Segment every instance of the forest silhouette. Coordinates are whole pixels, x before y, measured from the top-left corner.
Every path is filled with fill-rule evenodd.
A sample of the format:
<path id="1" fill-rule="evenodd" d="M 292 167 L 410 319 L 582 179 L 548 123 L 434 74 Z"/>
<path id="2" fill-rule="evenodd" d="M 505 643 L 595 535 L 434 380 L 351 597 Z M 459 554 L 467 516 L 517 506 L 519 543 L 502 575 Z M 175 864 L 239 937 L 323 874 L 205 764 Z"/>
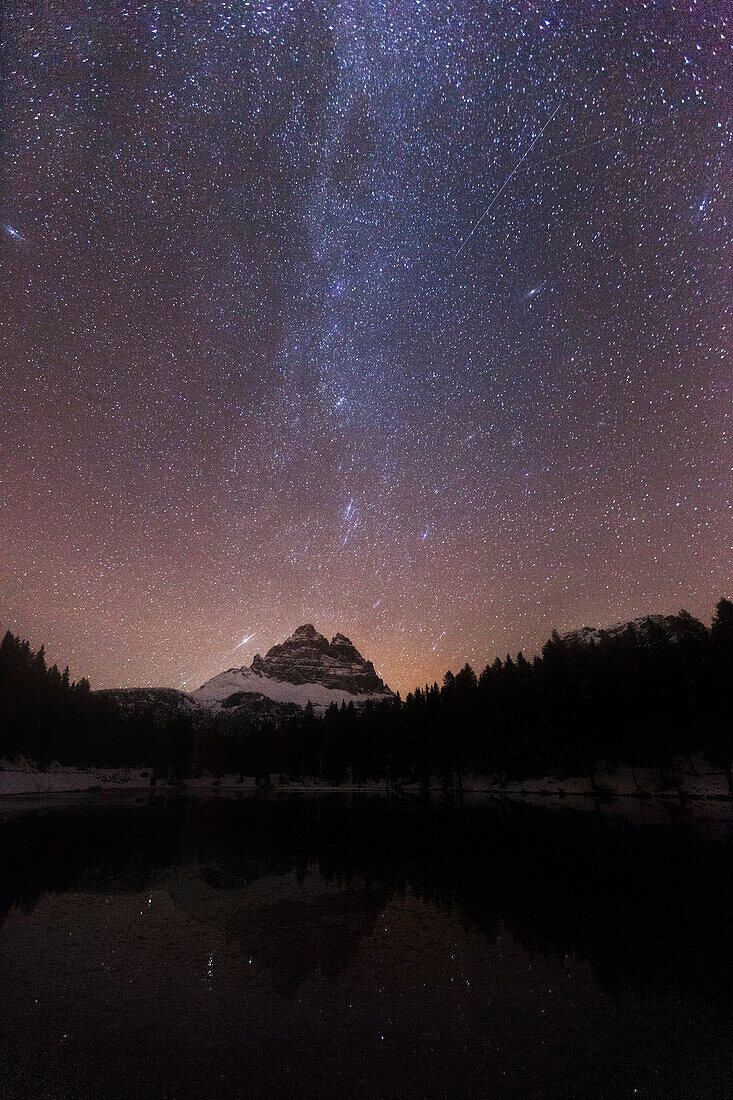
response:
<path id="1" fill-rule="evenodd" d="M 292 780 L 313 777 L 330 784 L 380 782 L 393 786 L 416 784 L 426 788 L 436 781 L 459 792 L 466 773 L 487 775 L 499 784 L 528 777 L 586 775 L 594 781 L 602 770 L 622 765 L 656 768 L 666 778 L 676 756 L 701 753 L 725 774 L 733 794 L 733 742 L 730 711 L 733 658 L 733 602 L 720 599 L 710 629 L 684 610 L 661 623 L 652 617 L 591 640 L 554 633 L 531 663 L 521 654 L 496 660 L 478 675 L 469 665 L 407 695 L 357 708 L 352 704 L 334 705 L 319 716 L 309 704 L 299 716 L 238 728 L 231 711 L 194 713 L 151 705 L 127 714 L 109 693 L 93 693 L 87 680 L 71 681 L 69 671 L 47 666 L 43 647 L 37 651 L 8 631 L 0 644 L 0 759 L 28 758 L 43 768 L 54 760 L 64 765 L 151 768 L 151 778 L 186 779 L 199 773 L 252 775 L 265 787 L 273 774 Z"/>

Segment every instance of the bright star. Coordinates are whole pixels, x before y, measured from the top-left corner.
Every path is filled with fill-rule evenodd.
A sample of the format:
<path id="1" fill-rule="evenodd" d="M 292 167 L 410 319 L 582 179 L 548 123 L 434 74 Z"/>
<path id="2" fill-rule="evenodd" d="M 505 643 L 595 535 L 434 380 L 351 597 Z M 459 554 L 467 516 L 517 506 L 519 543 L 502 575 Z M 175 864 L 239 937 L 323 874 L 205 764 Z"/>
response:
<path id="1" fill-rule="evenodd" d="M 21 233 L 10 225 L 6 224 L 3 227 L 5 231 L 8 235 L 14 239 L 20 240 L 24 239 Z"/>

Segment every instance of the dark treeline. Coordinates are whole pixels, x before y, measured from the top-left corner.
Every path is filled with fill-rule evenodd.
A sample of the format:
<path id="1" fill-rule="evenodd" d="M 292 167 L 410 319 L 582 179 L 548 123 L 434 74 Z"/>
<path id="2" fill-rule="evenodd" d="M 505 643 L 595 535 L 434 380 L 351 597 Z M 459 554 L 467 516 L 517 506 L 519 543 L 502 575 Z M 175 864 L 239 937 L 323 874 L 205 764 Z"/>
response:
<path id="1" fill-rule="evenodd" d="M 617 633 L 602 634 L 598 641 L 562 639 L 555 633 L 531 664 L 522 654 L 489 664 L 478 676 L 467 663 L 456 675 L 448 671 L 441 686 L 435 683 L 409 694 L 404 702 L 369 704 L 359 713 L 352 707 L 331 708 L 320 721 L 308 716 L 292 721 L 273 746 L 273 770 L 315 771 L 333 780 L 340 780 L 351 765 L 354 781 L 380 777 L 399 783 L 428 783 L 436 775 L 448 786 L 460 785 L 462 773 L 471 772 L 495 777 L 498 782 L 550 774 L 594 776 L 599 766 L 635 765 L 657 767 L 664 775 L 673 757 L 702 751 L 715 765 L 725 770 L 733 792 L 730 763 L 733 752 L 733 726 L 730 721 L 731 673 L 733 666 L 733 603 L 721 599 L 710 630 L 684 610 L 661 624 L 652 618 Z M 304 746 L 310 746 L 310 756 L 303 762 Z"/>
<path id="2" fill-rule="evenodd" d="M 44 647 L 34 653 L 27 641 L 22 641 L 8 631 L 0 644 L 0 757 L 11 758 L 21 754 L 45 764 L 51 757 L 53 748 L 74 756 L 87 719 L 91 712 L 91 695 L 89 682 L 85 679 L 75 682 L 70 679 L 68 666 L 62 673 L 57 665 L 47 666 Z"/>
<path id="3" fill-rule="evenodd" d="M 163 717 L 153 709 L 128 716 L 107 696 L 93 694 L 87 680 L 72 681 L 67 667 L 62 674 L 56 665 L 47 667 L 43 645 L 38 652 L 8 631 L 0 644 L 0 759 L 13 759 L 23 756 L 44 768 L 54 760 L 66 765 L 123 767 L 142 765 L 157 768 L 164 772 L 191 766 L 192 722 L 175 714 Z"/>
<path id="4" fill-rule="evenodd" d="M 664 777 L 673 757 L 700 752 L 726 773 L 732 791 L 733 728 L 730 721 L 731 671 L 733 664 L 733 602 L 720 600 L 710 629 L 684 611 L 661 622 L 652 618 L 593 640 L 552 637 L 531 663 L 522 654 L 493 662 L 478 675 L 469 665 L 400 699 L 355 708 L 353 704 L 333 707 L 320 717 L 309 706 L 299 717 L 238 730 L 235 712 L 197 715 L 151 707 L 126 716 L 109 696 L 92 694 L 86 681 L 71 683 L 67 672 L 47 668 L 43 655 L 8 633 L 0 646 L 0 758 L 22 754 L 44 765 L 55 759 L 65 764 L 152 767 L 157 774 L 184 778 L 201 771 L 255 775 L 265 784 L 273 773 L 292 779 L 310 776 L 332 783 L 375 781 L 426 786 L 437 776 L 446 787 L 458 787 L 467 771 L 493 777 L 499 782 L 551 774 L 595 776 L 599 768 L 622 764 L 656 767 Z"/>

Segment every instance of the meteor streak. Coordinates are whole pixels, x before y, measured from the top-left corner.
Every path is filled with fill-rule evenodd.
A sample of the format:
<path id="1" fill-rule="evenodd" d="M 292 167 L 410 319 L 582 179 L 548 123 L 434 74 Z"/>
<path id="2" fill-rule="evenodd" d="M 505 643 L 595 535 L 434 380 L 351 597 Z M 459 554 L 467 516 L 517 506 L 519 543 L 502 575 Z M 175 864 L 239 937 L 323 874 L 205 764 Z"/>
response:
<path id="1" fill-rule="evenodd" d="M 459 255 L 474 233 L 479 226 L 485 219 L 489 212 L 519 168 L 526 159 L 536 143 L 545 131 L 558 112 L 562 103 L 560 103 L 549 118 L 540 131 L 532 141 L 528 148 L 509 174 L 499 189 L 494 195 L 482 214 L 472 227 L 470 231 L 454 254 L 455 258 Z"/>

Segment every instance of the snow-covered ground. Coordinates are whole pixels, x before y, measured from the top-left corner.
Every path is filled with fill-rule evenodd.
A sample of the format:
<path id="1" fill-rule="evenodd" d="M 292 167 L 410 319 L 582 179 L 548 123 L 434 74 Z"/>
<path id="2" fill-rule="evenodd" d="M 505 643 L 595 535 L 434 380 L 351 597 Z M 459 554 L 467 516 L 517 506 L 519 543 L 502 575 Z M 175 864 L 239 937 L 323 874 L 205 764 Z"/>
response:
<path id="1" fill-rule="evenodd" d="M 561 778 L 552 776 L 511 782 L 501 786 L 483 776 L 465 776 L 463 780 L 464 789 L 475 791 L 500 791 L 504 794 L 517 795 L 576 795 L 594 797 L 598 795 L 617 797 L 683 797 L 694 800 L 699 798 L 728 800 L 730 793 L 725 773 L 711 765 L 703 756 L 677 758 L 664 779 L 657 769 L 623 766 L 613 769 L 599 769 L 594 782 L 587 776 Z"/>
<path id="2" fill-rule="evenodd" d="M 668 799 L 727 803 L 731 798 L 725 774 L 714 768 L 702 756 L 679 758 L 665 782 L 656 770 L 624 767 L 598 772 L 595 790 L 589 777 L 525 779 L 499 786 L 491 776 L 463 775 L 463 789 L 468 794 L 488 793 L 517 798 L 538 798 L 553 800 L 591 799 L 603 794 L 606 798 Z M 0 795 L 59 793 L 96 790 L 133 790 L 151 787 L 152 769 L 118 769 L 65 767 L 54 762 L 43 772 L 27 761 L 21 759 L 13 762 L 0 761 Z M 175 786 L 193 790 L 253 790 L 256 786 L 254 777 L 231 775 L 219 777 L 204 775 Z M 274 789 L 311 792 L 355 789 L 350 782 L 335 788 L 316 779 L 287 781 L 274 774 L 271 778 Z M 359 790 L 385 791 L 385 783 L 369 782 Z M 430 788 L 440 791 L 441 785 L 437 778 Z M 403 788 L 407 794 L 419 786 Z M 158 780 L 155 786 L 164 787 L 166 783 Z"/>
<path id="3" fill-rule="evenodd" d="M 52 793 L 101 789 L 123 789 L 150 786 L 151 769 L 117 769 L 64 767 L 56 763 L 50 765 L 47 770 L 41 771 L 31 763 L 21 759 L 13 762 L 0 761 L 0 796 L 5 795 L 35 793 Z"/>

